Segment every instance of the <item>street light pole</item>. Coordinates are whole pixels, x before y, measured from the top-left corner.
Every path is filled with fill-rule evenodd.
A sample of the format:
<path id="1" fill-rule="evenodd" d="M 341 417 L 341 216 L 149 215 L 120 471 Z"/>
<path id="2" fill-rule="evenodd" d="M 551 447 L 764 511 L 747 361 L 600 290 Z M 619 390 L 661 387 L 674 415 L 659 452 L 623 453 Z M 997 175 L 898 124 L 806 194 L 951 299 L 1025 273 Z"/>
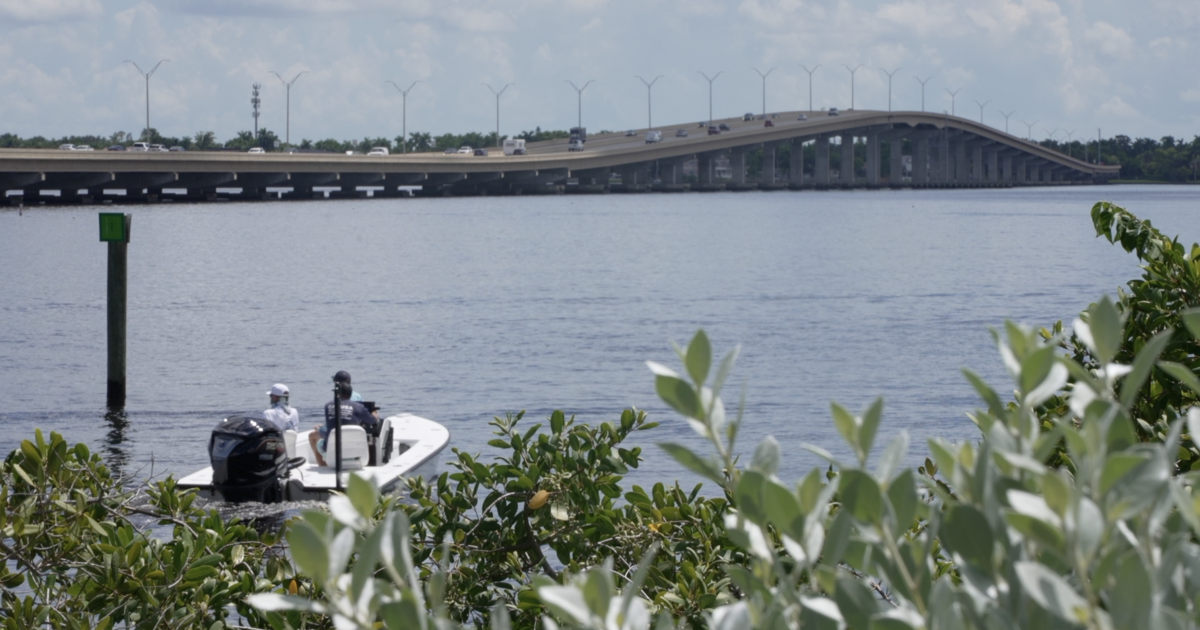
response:
<path id="1" fill-rule="evenodd" d="M 309 71 L 302 71 L 296 75 L 290 82 L 286 81 L 276 71 L 271 71 L 281 82 L 285 86 L 287 95 L 286 98 L 286 119 L 285 142 L 285 148 L 290 147 L 290 87 L 296 82 L 300 76 Z"/>
<path id="2" fill-rule="evenodd" d="M 709 83 L 709 111 L 708 124 L 712 125 L 712 84 L 724 71 L 720 71 L 710 78 L 704 72 L 698 71 Z"/>
<path id="3" fill-rule="evenodd" d="M 990 103 L 990 100 L 981 103 L 977 100 L 973 100 L 980 108 L 980 124 L 983 125 L 983 111 L 986 104 Z"/>
<path id="4" fill-rule="evenodd" d="M 855 103 L 855 99 L 854 80 L 856 71 L 862 67 L 862 63 L 852 69 L 847 65 L 843 64 L 850 73 L 851 75 L 851 105 L 850 109 L 854 110 Z"/>
<path id="5" fill-rule="evenodd" d="M 648 124 L 647 129 L 652 128 L 652 108 L 651 110 L 652 101 L 651 88 L 658 79 L 662 78 L 662 74 L 648 82 L 643 78 L 639 76 L 636 77 L 644 83 L 647 88 L 647 93 L 648 99 L 647 103 L 648 111 Z"/>
<path id="6" fill-rule="evenodd" d="M 755 68 L 752 68 L 755 72 L 759 74 L 762 79 L 762 108 L 764 119 L 766 114 L 766 105 L 765 101 L 766 91 L 765 89 L 766 85 L 766 80 L 767 76 L 777 68 L 772 68 L 765 73 L 765 74 Z"/>
<path id="7" fill-rule="evenodd" d="M 812 82 L 812 76 L 815 71 L 821 66 L 819 64 L 810 70 L 803 65 L 798 66 L 808 73 L 809 81 L 809 112 L 815 111 L 813 109 Z"/>
<path id="8" fill-rule="evenodd" d="M 961 90 L 961 88 L 952 92 L 947 88 L 946 89 L 947 93 L 951 94 L 952 100 L 952 104 L 951 115 L 954 116 L 955 114 L 955 102 L 956 96 Z"/>
<path id="9" fill-rule="evenodd" d="M 483 83 L 494 95 L 496 99 L 496 125 L 497 147 L 501 147 L 500 132 L 500 97 L 508 87 L 512 85 L 513 83 L 506 84 L 499 92 L 495 91 L 489 84 Z"/>
<path id="10" fill-rule="evenodd" d="M 925 87 L 927 82 L 932 79 L 932 75 L 923 80 L 918 77 L 913 77 L 922 85 L 921 111 L 924 112 L 925 110 Z"/>
<path id="11" fill-rule="evenodd" d="M 1037 124 L 1040 121 L 1034 121 L 1034 123 L 1028 123 L 1022 120 L 1018 122 L 1020 122 L 1027 125 L 1027 141 L 1031 141 L 1031 134 L 1032 126 Z"/>
<path id="12" fill-rule="evenodd" d="M 1004 116 L 1006 122 L 1005 125 L 1005 133 L 1009 133 L 1009 117 L 1016 111 L 1014 110 L 1006 114 L 1002 111 L 1000 111 L 1001 115 Z"/>
<path id="13" fill-rule="evenodd" d="M 1069 157 L 1073 157 L 1071 143 L 1073 135 L 1076 130 L 1072 130 L 1066 133 L 1068 140 L 1067 142 L 1068 154 Z"/>
<path id="14" fill-rule="evenodd" d="M 578 119 L 577 126 L 582 128 L 581 117 L 581 100 L 583 91 L 595 80 L 589 80 L 582 88 L 578 87 L 572 82 L 568 80 L 564 81 L 568 83 L 577 91 L 578 101 Z"/>
<path id="15" fill-rule="evenodd" d="M 393 85 L 402 95 L 402 141 L 401 143 L 402 153 L 406 153 L 407 140 L 406 123 L 406 101 L 408 92 L 412 90 L 415 84 L 423 82 L 419 80 L 415 81 L 406 89 L 402 89 L 393 81 L 390 80 L 385 82 Z"/>
<path id="16" fill-rule="evenodd" d="M 150 123 L 149 88 L 149 80 L 154 73 L 163 62 L 169 62 L 169 59 L 162 59 L 149 72 L 145 72 L 134 62 L 126 59 L 126 63 L 134 65 L 138 72 L 144 76 L 146 85 L 145 89 L 146 99 L 146 121 L 145 140 L 148 144 L 151 140 Z"/>
<path id="17" fill-rule="evenodd" d="M 892 111 L 892 78 L 894 74 L 898 72 L 902 68 L 898 68 L 889 72 L 887 69 L 879 68 L 887 75 L 889 79 L 888 106 L 888 112 Z"/>

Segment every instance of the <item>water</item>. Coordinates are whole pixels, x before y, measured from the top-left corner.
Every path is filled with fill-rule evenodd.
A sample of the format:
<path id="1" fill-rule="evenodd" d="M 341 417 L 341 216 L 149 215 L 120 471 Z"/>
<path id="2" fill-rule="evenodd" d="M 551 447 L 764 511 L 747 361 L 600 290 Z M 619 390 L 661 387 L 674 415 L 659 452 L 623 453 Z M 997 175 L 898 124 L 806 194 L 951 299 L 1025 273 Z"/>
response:
<path id="1" fill-rule="evenodd" d="M 647 460 L 631 481 L 697 481 L 652 445 L 665 440 L 701 445 L 684 423 L 657 401 L 645 359 L 677 365 L 668 341 L 684 343 L 702 326 L 720 353 L 742 343 L 742 355 L 726 395 L 732 407 L 745 387 L 747 424 L 741 442 L 747 452 L 766 434 L 776 435 L 787 453 L 782 478 L 795 479 L 821 461 L 798 447 L 809 442 L 845 454 L 828 416 L 831 399 L 857 411 L 882 395 L 886 408 L 880 441 L 903 429 L 914 440 L 910 463 L 923 456 L 927 438 L 974 439 L 977 433 L 965 416 L 979 404 L 959 373 L 966 366 L 1004 392 L 1010 389 L 987 330 L 1010 318 L 1039 327 L 1074 318 L 1087 304 L 1139 275 L 1136 258 L 1094 236 L 1088 212 L 1095 200 L 1113 199 L 1189 244 L 1198 239 L 1194 214 L 1200 188 L 1123 186 L 1055 189 L 460 198 L 134 206 L 129 275 L 128 417 L 121 421 L 104 415 L 106 246 L 98 242 L 97 207 L 0 210 L 0 423 L 0 453 L 8 453 L 40 427 L 101 450 L 115 467 L 138 476 L 184 474 L 206 465 L 210 429 L 225 414 L 265 409 L 271 384 L 286 382 L 304 424 L 316 423 L 335 370 L 351 371 L 358 391 L 390 412 L 409 411 L 440 421 L 453 432 L 452 447 L 489 454 L 490 417 L 524 409 L 537 421 L 559 407 L 587 422 L 614 420 L 627 405 L 646 409 L 663 427 L 637 436 Z"/>

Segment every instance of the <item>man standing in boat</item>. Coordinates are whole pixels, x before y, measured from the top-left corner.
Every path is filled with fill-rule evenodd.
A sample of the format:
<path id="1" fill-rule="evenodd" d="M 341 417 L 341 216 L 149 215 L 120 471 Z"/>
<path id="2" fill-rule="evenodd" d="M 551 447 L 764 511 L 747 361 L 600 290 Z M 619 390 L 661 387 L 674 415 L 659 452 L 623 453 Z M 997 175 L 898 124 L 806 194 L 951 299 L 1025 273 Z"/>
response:
<path id="1" fill-rule="evenodd" d="M 350 374 L 340 370 L 334 377 L 337 392 L 335 400 L 329 402 L 325 407 L 325 426 L 316 426 L 308 436 L 319 465 L 323 466 L 327 465 L 324 457 L 328 435 L 336 428 L 335 409 L 339 408 L 342 426 L 358 425 L 371 432 L 379 421 L 361 402 L 350 400 L 353 393 Z"/>

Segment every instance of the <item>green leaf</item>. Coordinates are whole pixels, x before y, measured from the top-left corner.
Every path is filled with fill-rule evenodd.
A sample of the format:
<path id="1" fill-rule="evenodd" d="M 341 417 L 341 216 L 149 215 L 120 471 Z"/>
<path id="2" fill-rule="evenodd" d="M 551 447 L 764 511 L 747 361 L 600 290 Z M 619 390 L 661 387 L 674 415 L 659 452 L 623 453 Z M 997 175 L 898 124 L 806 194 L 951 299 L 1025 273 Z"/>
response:
<path id="1" fill-rule="evenodd" d="M 1137 354 L 1130 373 L 1121 381 L 1120 394 L 1121 404 L 1127 408 L 1132 406 L 1139 392 L 1152 371 L 1156 361 L 1171 340 L 1172 331 L 1168 329 L 1156 334 Z"/>
<path id="2" fill-rule="evenodd" d="M 851 446 L 860 459 L 860 463 L 864 462 L 865 456 L 858 442 L 858 420 L 840 405 L 835 402 L 831 402 L 831 412 L 834 422 L 836 428 L 848 445 Z"/>
<path id="3" fill-rule="evenodd" d="M 942 542 L 946 548 L 962 556 L 965 561 L 979 568 L 989 575 L 992 573 L 992 558 L 994 542 L 994 534 L 984 514 L 976 507 L 969 505 L 955 505 L 948 510 L 939 529 Z"/>
<path id="4" fill-rule="evenodd" d="M 803 514 L 796 496 L 782 485 L 772 480 L 765 480 L 762 490 L 766 520 L 782 532 L 790 536 L 797 541 L 803 540 L 803 529 L 804 525 Z"/>
<path id="5" fill-rule="evenodd" d="M 1200 340 L 1200 308 L 1190 308 L 1182 311 L 1180 315 L 1183 322 L 1193 339 Z"/>
<path id="6" fill-rule="evenodd" d="M 724 356 L 715 376 L 711 387 L 714 397 L 718 395 L 723 388 L 725 382 L 736 362 L 737 357 L 740 352 L 740 344 L 730 351 Z"/>
<path id="7" fill-rule="evenodd" d="M 1014 567 L 1019 581 L 1026 594 L 1046 611 L 1059 618 L 1070 623 L 1087 624 L 1090 618 L 1086 601 L 1060 576 L 1041 564 L 1031 561 L 1016 561 Z"/>
<path id="8" fill-rule="evenodd" d="M 1200 379 L 1190 369 L 1183 365 L 1172 362 L 1162 361 L 1157 365 L 1171 376 L 1185 385 L 1198 395 L 1200 395 Z"/>
<path id="9" fill-rule="evenodd" d="M 370 518 L 373 514 L 379 498 L 379 492 L 373 481 L 369 481 L 358 475 L 350 475 L 346 494 L 354 508 L 364 518 Z"/>
<path id="10" fill-rule="evenodd" d="M 868 454 L 871 452 L 878 428 L 881 423 L 884 405 L 882 397 L 875 400 L 863 416 L 861 427 L 859 428 L 857 441 L 864 453 Z"/>
<path id="11" fill-rule="evenodd" d="M 840 477 L 839 494 L 844 507 L 860 522 L 878 525 L 881 521 L 883 510 L 882 492 L 878 483 L 873 477 L 860 470 L 849 470 L 843 472 Z"/>
<path id="12" fill-rule="evenodd" d="M 582 589 L 585 601 L 589 609 L 602 619 L 608 615 L 608 610 L 613 597 L 612 570 L 612 561 L 610 557 L 605 563 L 586 572 L 584 576 L 584 583 Z"/>
<path id="13" fill-rule="evenodd" d="M 591 614 L 584 596 L 580 590 L 573 586 L 555 586 L 537 587 L 537 593 L 542 602 L 557 615 L 568 618 L 580 626 L 591 627 Z"/>
<path id="14" fill-rule="evenodd" d="M 659 446 L 678 462 L 690 470 L 722 486 L 726 481 L 718 464 L 711 460 L 702 458 L 683 445 L 671 443 L 660 443 Z"/>
<path id="15" fill-rule="evenodd" d="M 295 522 L 288 530 L 287 535 L 290 550 L 293 558 L 301 572 L 313 579 L 314 583 L 320 586 L 324 585 L 328 579 L 329 551 L 325 541 L 319 532 L 307 521 L 300 520 Z"/>
<path id="16" fill-rule="evenodd" d="M 914 473 L 912 469 L 906 469 L 888 485 L 887 495 L 895 515 L 897 530 L 892 534 L 898 534 L 909 529 L 916 515 L 919 498 L 917 492 Z"/>
<path id="17" fill-rule="evenodd" d="M 661 399 L 678 412 L 687 417 L 701 420 L 703 415 L 700 400 L 692 386 L 687 381 L 671 376 L 657 375 L 655 379 L 656 383 L 656 390 Z"/>
<path id="18" fill-rule="evenodd" d="M 324 606 L 317 602 L 312 601 L 302 597 L 291 595 L 284 595 L 276 593 L 259 593 L 251 595 L 246 598 L 247 603 L 260 610 L 267 611 L 300 611 L 321 613 L 325 611 Z"/>
<path id="19" fill-rule="evenodd" d="M 1088 323 L 1095 346 L 1096 357 L 1102 365 L 1110 364 L 1120 347 L 1124 331 L 1123 323 L 1119 314 L 1111 299 L 1106 294 L 1101 300 L 1090 307 Z"/>
<path id="20" fill-rule="evenodd" d="M 697 331 L 686 350 L 686 367 L 689 375 L 697 386 L 703 384 L 707 378 L 712 359 L 710 341 L 702 329 Z"/>
<path id="21" fill-rule="evenodd" d="M 753 470 L 747 470 L 742 473 L 734 492 L 735 504 L 739 511 L 749 520 L 759 525 L 766 524 L 766 510 L 763 504 L 763 488 L 766 482 L 762 474 Z"/>
<path id="22" fill-rule="evenodd" d="M 849 628 L 870 628 L 869 618 L 879 610 L 879 601 L 870 590 L 858 580 L 843 576 L 837 579 L 837 589 L 833 597 Z"/>
<path id="23" fill-rule="evenodd" d="M 765 475 L 773 475 L 778 471 L 781 458 L 781 449 L 779 444 L 773 436 L 767 436 L 760 443 L 753 456 L 751 463 L 751 469 L 758 471 Z"/>
<path id="24" fill-rule="evenodd" d="M 1005 515 L 1006 521 L 1027 538 L 1038 543 L 1044 547 L 1060 553 L 1064 552 L 1065 537 L 1062 531 L 1055 525 L 1029 515 L 1016 513 L 1009 513 Z"/>

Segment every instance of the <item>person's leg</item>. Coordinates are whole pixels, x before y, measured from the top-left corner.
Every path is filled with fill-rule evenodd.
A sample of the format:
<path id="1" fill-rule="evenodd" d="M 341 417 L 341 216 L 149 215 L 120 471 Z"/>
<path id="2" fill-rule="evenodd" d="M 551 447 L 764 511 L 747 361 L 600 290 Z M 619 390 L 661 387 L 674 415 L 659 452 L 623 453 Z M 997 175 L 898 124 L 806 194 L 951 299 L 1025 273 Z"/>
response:
<path id="1" fill-rule="evenodd" d="M 309 434 L 309 443 L 319 466 L 325 466 L 326 464 L 319 450 L 317 445 L 319 437 L 319 430 L 315 427 Z"/>

